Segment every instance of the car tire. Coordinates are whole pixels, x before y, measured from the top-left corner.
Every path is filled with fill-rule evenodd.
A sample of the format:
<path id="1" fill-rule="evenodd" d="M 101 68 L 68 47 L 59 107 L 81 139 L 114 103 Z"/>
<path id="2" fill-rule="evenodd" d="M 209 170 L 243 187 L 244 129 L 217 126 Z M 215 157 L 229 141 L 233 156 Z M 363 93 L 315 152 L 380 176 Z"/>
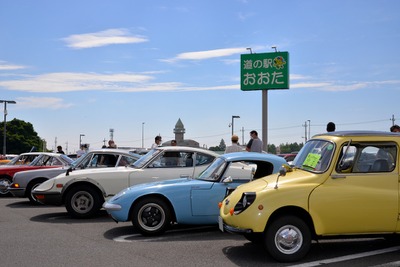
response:
<path id="1" fill-rule="evenodd" d="M 159 235 L 165 232 L 170 225 L 171 221 L 171 214 L 170 209 L 168 205 L 164 200 L 157 198 L 151 197 L 153 198 L 145 198 L 134 204 L 132 215 L 132 224 L 142 235 L 149 236 Z"/>
<path id="2" fill-rule="evenodd" d="M 309 252 L 311 245 L 311 231 L 307 224 L 301 219 L 295 216 L 282 216 L 273 221 L 266 229 L 264 235 L 264 244 L 266 249 L 275 260 L 282 262 L 293 262 L 301 259 Z"/>
<path id="3" fill-rule="evenodd" d="M 27 186 L 25 194 L 28 198 L 32 204 L 39 205 L 41 204 L 37 199 L 34 195 L 33 197 L 32 191 L 42 183 L 47 180 L 37 180 L 32 182 Z"/>
<path id="4" fill-rule="evenodd" d="M 77 218 L 89 218 L 94 216 L 100 209 L 104 201 L 96 190 L 90 186 L 85 185 L 81 185 L 75 187 L 68 191 L 65 200 L 65 205 L 68 212 L 72 217 Z"/>
<path id="5" fill-rule="evenodd" d="M 13 195 L 8 191 L 8 186 L 10 186 L 12 182 L 10 181 L 13 180 L 9 177 L 7 176 L 3 176 L 1 177 L 0 178 L 0 197 L 8 197 Z"/>

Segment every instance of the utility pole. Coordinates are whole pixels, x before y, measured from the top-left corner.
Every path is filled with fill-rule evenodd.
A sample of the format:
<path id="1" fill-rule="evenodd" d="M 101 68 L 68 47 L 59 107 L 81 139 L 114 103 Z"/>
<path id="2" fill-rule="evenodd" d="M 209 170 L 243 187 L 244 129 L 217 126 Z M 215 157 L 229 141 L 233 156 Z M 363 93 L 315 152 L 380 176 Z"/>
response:
<path id="1" fill-rule="evenodd" d="M 307 142 L 307 129 L 308 127 L 307 122 L 306 120 L 304 125 L 301 125 L 305 128 L 305 132 L 304 139 L 305 137 L 305 142 Z"/>
<path id="2" fill-rule="evenodd" d="M 392 127 L 395 123 L 395 121 L 394 114 L 392 114 L 392 118 L 390 119 L 392 122 Z"/>

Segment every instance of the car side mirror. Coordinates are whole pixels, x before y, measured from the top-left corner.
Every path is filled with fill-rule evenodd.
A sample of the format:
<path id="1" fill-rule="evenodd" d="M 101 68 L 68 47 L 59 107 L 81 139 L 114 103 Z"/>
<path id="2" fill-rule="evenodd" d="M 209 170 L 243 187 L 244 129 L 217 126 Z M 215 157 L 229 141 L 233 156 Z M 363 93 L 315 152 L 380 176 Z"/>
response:
<path id="1" fill-rule="evenodd" d="M 223 183 L 226 183 L 224 184 L 228 183 L 232 183 L 233 181 L 232 177 L 230 176 L 227 177 L 223 179 Z"/>

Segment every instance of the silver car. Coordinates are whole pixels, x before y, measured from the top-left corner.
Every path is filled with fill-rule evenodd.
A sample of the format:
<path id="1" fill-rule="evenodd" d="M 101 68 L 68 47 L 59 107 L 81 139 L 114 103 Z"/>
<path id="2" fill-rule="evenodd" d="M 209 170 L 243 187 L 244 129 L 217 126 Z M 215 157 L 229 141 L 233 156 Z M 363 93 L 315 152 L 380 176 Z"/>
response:
<path id="1" fill-rule="evenodd" d="M 8 188 L 13 196 L 24 198 L 28 197 L 31 202 L 35 204 L 39 203 L 35 197 L 31 194 L 32 190 L 42 183 L 63 173 L 72 172 L 76 169 L 97 168 L 115 167 L 129 165 L 139 159 L 141 155 L 130 152 L 126 150 L 116 149 L 102 149 L 88 152 L 88 153 L 74 161 L 70 166 L 50 169 L 44 169 L 18 172 L 14 175 L 12 183 Z"/>

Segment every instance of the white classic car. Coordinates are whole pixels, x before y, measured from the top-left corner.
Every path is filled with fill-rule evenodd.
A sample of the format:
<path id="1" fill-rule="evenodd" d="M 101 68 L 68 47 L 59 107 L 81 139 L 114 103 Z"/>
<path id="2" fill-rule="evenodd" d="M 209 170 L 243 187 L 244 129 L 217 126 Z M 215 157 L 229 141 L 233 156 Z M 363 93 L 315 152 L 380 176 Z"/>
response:
<path id="1" fill-rule="evenodd" d="M 58 168 L 33 170 L 27 171 L 22 171 L 15 174 L 12 180 L 12 184 L 8 188 L 12 195 L 16 197 L 27 198 L 34 204 L 38 203 L 37 199 L 32 194 L 33 189 L 34 189 L 42 183 L 63 173 L 69 172 L 80 169 L 115 167 L 128 165 L 132 163 L 142 156 L 128 151 L 120 149 L 111 149 L 107 148 L 105 149 L 94 150 L 85 154 L 67 166 L 63 166 Z"/>
<path id="2" fill-rule="evenodd" d="M 91 217 L 100 210 L 105 200 L 113 196 L 123 189 L 135 184 L 179 178 L 197 177 L 219 155 L 212 151 L 199 148 L 176 146 L 170 146 L 166 147 L 159 147 L 151 150 L 134 163 L 126 166 L 114 168 L 97 169 L 77 170 L 73 172 L 62 174 L 41 184 L 32 191 L 33 196 L 42 204 L 51 205 L 60 205 L 65 204 L 68 213 L 77 218 L 84 218 Z"/>

